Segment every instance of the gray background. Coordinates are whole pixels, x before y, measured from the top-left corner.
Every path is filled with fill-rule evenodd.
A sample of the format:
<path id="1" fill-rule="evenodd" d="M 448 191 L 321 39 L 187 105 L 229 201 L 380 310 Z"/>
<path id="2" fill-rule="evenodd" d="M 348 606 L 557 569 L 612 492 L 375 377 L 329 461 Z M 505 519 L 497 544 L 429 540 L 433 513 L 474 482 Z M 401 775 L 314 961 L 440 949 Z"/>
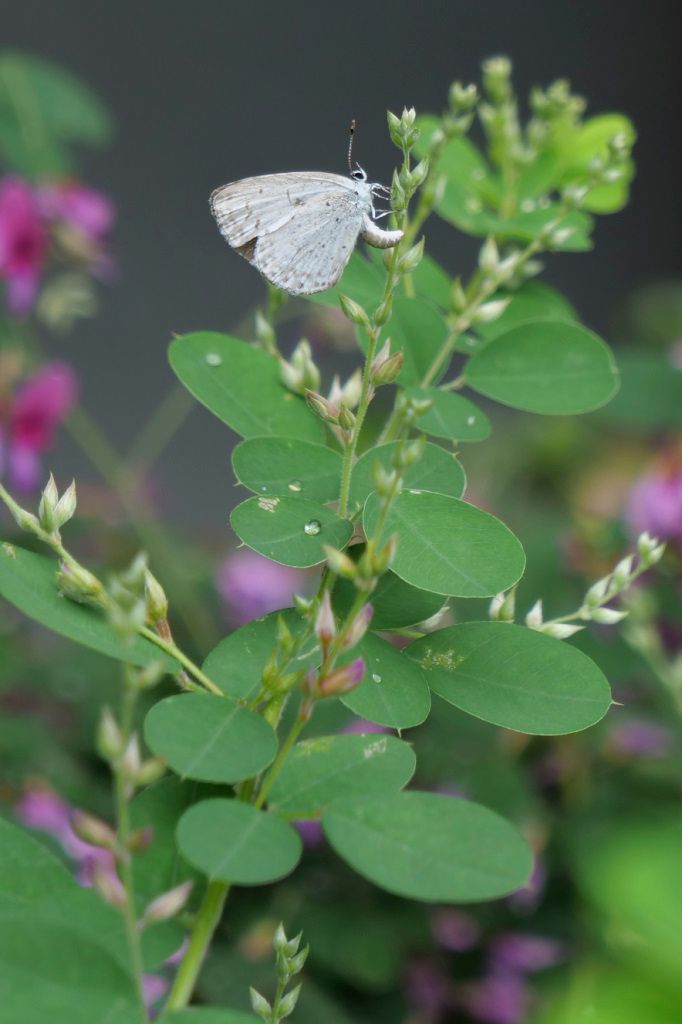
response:
<path id="1" fill-rule="evenodd" d="M 608 333 L 611 313 L 636 284 L 680 273 L 678 201 L 681 157 L 681 114 L 678 3 L 663 0 L 586 2 L 493 0 L 405 3 L 339 2 L 237 3 L 197 0 L 193 3 L 128 0 L 116 2 L 24 0 L 3 8 L 2 45 L 28 49 L 63 63 L 92 85 L 112 110 L 118 126 L 116 142 L 109 152 L 84 157 L 83 177 L 112 196 L 120 209 L 115 244 L 121 269 L 119 285 L 102 291 L 102 312 L 56 348 L 80 369 L 85 403 L 120 445 L 125 445 L 172 382 L 164 351 L 172 331 L 232 328 L 263 295 L 260 277 L 223 244 L 208 214 L 207 197 L 217 184 L 251 174 L 289 169 L 323 169 L 344 173 L 345 132 L 350 116 L 358 120 L 357 157 L 374 180 L 389 181 L 395 155 L 385 132 L 385 109 L 414 104 L 421 111 L 441 109 L 451 79 L 475 80 L 481 58 L 504 51 L 514 59 L 520 92 L 563 75 L 590 100 L 590 112 L 622 110 L 639 126 L 638 173 L 632 206 L 622 214 L 600 220 L 594 254 L 555 257 L 548 278 L 567 291 L 589 325 Z M 227 460 L 230 436 L 207 412 L 196 409 L 161 464 L 159 485 L 171 517 L 218 529 L 234 496 Z M 451 271 L 470 266 L 471 243 L 430 222 L 427 232 L 436 254 Z M 58 468 L 92 475 L 75 451 L 63 445 L 55 460 Z"/>

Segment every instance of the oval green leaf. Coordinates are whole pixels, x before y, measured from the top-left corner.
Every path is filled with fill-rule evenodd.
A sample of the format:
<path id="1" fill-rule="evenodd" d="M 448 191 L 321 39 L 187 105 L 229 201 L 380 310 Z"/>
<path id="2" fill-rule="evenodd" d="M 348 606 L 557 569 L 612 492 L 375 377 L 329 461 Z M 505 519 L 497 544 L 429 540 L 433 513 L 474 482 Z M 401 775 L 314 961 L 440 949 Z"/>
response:
<path id="1" fill-rule="evenodd" d="M 490 422 L 482 411 L 469 400 L 461 395 L 435 388 L 407 388 L 405 394 L 416 399 L 430 399 L 432 403 L 431 408 L 419 417 L 417 424 L 418 428 L 431 435 L 461 442 L 473 442 L 483 440 L 489 436 L 491 429 Z"/>
<path id="2" fill-rule="evenodd" d="M 0 546 L 0 595 L 33 620 L 67 638 L 110 657 L 142 666 L 161 661 L 170 673 L 179 672 L 180 665 L 150 642 L 138 636 L 130 645 L 124 644 L 99 610 L 75 602 L 59 594 L 56 581 L 57 565 L 54 559 L 8 544 Z"/>
<path id="3" fill-rule="evenodd" d="M 174 775 L 168 774 L 159 781 L 139 792 L 131 802 L 131 818 L 134 829 L 151 828 L 153 833 L 153 841 L 143 855 L 132 858 L 132 866 L 136 898 L 145 905 L 163 893 L 187 880 L 196 878 L 196 873 L 179 854 L 176 843 L 175 834 L 178 820 L 187 808 L 210 792 L 208 785 L 189 780 L 183 781 Z"/>
<path id="4" fill-rule="evenodd" d="M 244 441 L 234 448 L 232 455 L 232 465 L 238 481 L 256 494 L 268 496 L 285 496 L 293 494 L 319 502 L 333 501 L 339 497 L 342 463 L 339 453 L 330 448 L 293 438 L 275 437 L 259 437 Z"/>
<path id="5" fill-rule="evenodd" d="M 169 348 L 169 358 L 172 369 L 187 389 L 216 416 L 243 437 L 281 435 L 320 442 L 324 436 L 324 425 L 308 408 L 304 400 L 285 389 L 280 381 L 278 363 L 274 358 L 236 338 L 213 332 L 197 332 L 174 339 Z"/>
<path id="6" fill-rule="evenodd" d="M 217 783 L 233 783 L 255 775 L 272 762 L 277 750 L 277 740 L 273 729 L 262 717 L 228 698 L 207 694 L 192 693 L 174 695 L 155 704 L 146 716 L 144 729 L 146 742 L 156 754 L 163 757 L 174 771 L 182 777 Z"/>
<path id="7" fill-rule="evenodd" d="M 372 628 L 379 631 L 405 628 L 428 620 L 443 608 L 444 600 L 443 595 L 431 593 L 407 583 L 390 570 L 380 578 L 376 588 L 371 595 L 373 614 L 371 622 Z M 335 584 L 332 599 L 335 611 L 341 616 L 347 615 L 357 595 L 357 591 L 351 580 L 338 579 Z"/>
<path id="8" fill-rule="evenodd" d="M 415 673 L 411 670 L 414 664 L 389 642 L 373 634 L 368 635 L 340 660 L 343 664 L 361 657 L 365 660 L 366 668 L 363 680 L 359 685 L 341 698 L 344 705 L 359 716 L 367 720 L 396 729 L 408 728 L 421 724 L 429 714 L 431 703 L 427 680 L 421 670 Z"/>
<path id="9" fill-rule="evenodd" d="M 522 576 L 526 557 L 519 541 L 504 524 L 493 516 L 459 499 L 431 492 L 412 493 L 408 491 L 400 494 L 390 509 L 380 539 L 384 541 L 397 531 L 399 538 L 398 549 L 391 569 L 409 583 L 435 593 L 463 597 L 489 597 L 512 586 Z M 376 494 L 371 494 L 366 502 L 363 519 L 367 536 L 372 535 L 378 522 L 380 501 Z"/>
<path id="10" fill-rule="evenodd" d="M 275 648 L 278 620 L 281 616 L 294 637 L 308 628 L 295 609 L 289 608 L 252 621 L 228 635 L 210 652 L 202 666 L 207 675 L 214 680 L 224 693 L 238 700 L 249 700 L 256 697 L 261 687 L 262 670 Z M 320 665 L 319 647 L 311 640 L 295 658 L 296 670 Z"/>
<path id="11" fill-rule="evenodd" d="M 280 815 L 290 818 L 317 818 L 332 801 L 346 796 L 390 794 L 401 790 L 411 779 L 416 766 L 416 758 L 410 746 L 393 736 L 371 734 L 326 736 L 300 742 L 294 747 L 270 792 L 268 803 L 270 809 Z"/>
<path id="12" fill-rule="evenodd" d="M 464 370 L 466 384 L 481 394 L 517 409 L 551 415 L 573 414 L 590 411 L 606 403 L 618 389 L 618 372 L 610 349 L 599 337 L 580 325 L 563 321 L 537 320 L 524 323 L 498 336 L 480 351 L 474 354 Z"/>
<path id="13" fill-rule="evenodd" d="M 412 899 L 433 902 L 469 902 L 497 898 L 512 892 L 524 885 L 531 871 L 532 855 L 523 837 L 508 821 L 483 806 L 464 800 L 420 792 L 405 792 L 393 796 L 348 798 L 334 803 L 327 808 L 322 819 L 326 835 L 336 852 L 361 875 L 389 892 Z"/>
<path id="14" fill-rule="evenodd" d="M 464 471 L 455 454 L 435 444 L 427 443 L 419 459 L 404 471 L 403 478 L 405 488 L 430 490 L 460 498 L 465 491 L 466 479 Z M 372 479 L 373 468 L 376 461 L 390 471 L 395 453 L 400 446 L 400 442 L 390 442 L 367 451 L 359 458 L 352 471 L 350 491 L 350 506 L 359 508 L 374 489 Z"/>
<path id="15" fill-rule="evenodd" d="M 246 545 L 276 562 L 296 567 L 308 567 L 321 563 L 325 557 L 323 546 L 328 545 L 341 549 L 348 543 L 354 529 L 349 520 L 342 519 L 323 505 L 301 497 L 257 497 L 253 496 L 235 508 L 230 517 L 230 523 L 235 532 Z"/>
<path id="16" fill-rule="evenodd" d="M 299 861 L 302 849 L 300 837 L 293 827 L 273 814 L 266 813 L 240 801 L 216 798 L 202 801 L 189 809 L 180 820 L 177 832 L 179 846 L 186 859 L 211 879 L 242 885 L 257 885 L 272 882 L 289 874 Z"/>
<path id="17" fill-rule="evenodd" d="M 606 714 L 611 702 L 610 690 L 604 675 L 594 662 L 579 650 L 566 643 L 522 626 L 496 622 L 473 622 L 447 627 L 416 641 L 406 649 L 406 654 L 418 662 L 425 672 L 431 689 L 445 700 L 465 712 L 492 724 L 530 734 L 557 735 L 579 731 L 596 723 Z"/>

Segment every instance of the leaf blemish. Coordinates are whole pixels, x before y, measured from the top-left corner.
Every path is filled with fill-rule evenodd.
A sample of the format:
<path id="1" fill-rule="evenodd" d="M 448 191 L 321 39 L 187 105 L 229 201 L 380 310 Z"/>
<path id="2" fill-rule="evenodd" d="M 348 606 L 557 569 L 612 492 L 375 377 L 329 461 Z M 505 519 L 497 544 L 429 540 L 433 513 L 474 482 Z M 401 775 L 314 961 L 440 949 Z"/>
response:
<path id="1" fill-rule="evenodd" d="M 264 511 L 273 512 L 279 503 L 280 499 L 277 497 L 272 498 L 260 497 L 258 500 L 258 507 Z"/>
<path id="2" fill-rule="evenodd" d="M 420 663 L 423 669 L 442 668 L 448 671 L 454 671 L 465 659 L 463 655 L 455 655 L 455 651 L 451 650 L 444 652 L 433 652 L 432 648 L 427 648 L 425 654 Z"/>
<path id="3" fill-rule="evenodd" d="M 369 759 L 377 755 L 384 754 L 387 749 L 387 742 L 386 738 L 383 738 L 374 742 L 364 749 L 364 758 Z"/>

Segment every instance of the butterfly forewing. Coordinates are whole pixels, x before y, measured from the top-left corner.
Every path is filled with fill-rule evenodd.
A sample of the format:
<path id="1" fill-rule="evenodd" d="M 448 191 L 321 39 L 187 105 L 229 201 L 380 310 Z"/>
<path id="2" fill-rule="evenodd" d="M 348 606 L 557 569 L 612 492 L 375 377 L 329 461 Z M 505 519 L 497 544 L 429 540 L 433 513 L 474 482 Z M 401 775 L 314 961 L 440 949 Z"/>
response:
<path id="1" fill-rule="evenodd" d="M 371 208 L 369 193 L 364 193 L 353 179 L 322 172 L 292 172 L 244 179 L 219 188 L 211 195 L 211 208 L 221 232 L 231 246 L 252 263 L 273 284 L 295 294 L 307 294 L 328 288 L 338 280 L 354 246 L 366 212 Z"/>

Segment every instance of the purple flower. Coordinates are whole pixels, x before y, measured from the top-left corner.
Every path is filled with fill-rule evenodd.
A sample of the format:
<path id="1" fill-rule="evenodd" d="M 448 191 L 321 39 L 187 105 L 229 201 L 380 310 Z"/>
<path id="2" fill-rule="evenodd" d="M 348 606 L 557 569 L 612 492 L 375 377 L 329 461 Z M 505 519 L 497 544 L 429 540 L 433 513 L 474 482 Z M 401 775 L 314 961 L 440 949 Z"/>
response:
<path id="1" fill-rule="evenodd" d="M 65 182 L 43 186 L 37 192 L 37 203 L 45 218 L 52 221 L 62 221 L 88 238 L 99 241 L 111 231 L 115 218 L 115 208 L 110 199 L 101 193 L 77 182 Z"/>
<path id="2" fill-rule="evenodd" d="M 371 722 L 362 718 L 355 717 L 341 729 L 341 733 L 346 734 L 357 734 L 386 733 L 391 732 L 390 728 L 386 726 Z"/>
<path id="3" fill-rule="evenodd" d="M 610 731 L 607 742 L 607 748 L 619 757 L 628 758 L 644 757 L 653 758 L 664 756 L 670 749 L 672 742 L 672 735 L 669 729 L 660 724 L 640 719 L 632 719 L 615 725 Z"/>
<path id="4" fill-rule="evenodd" d="M 407 1000 L 415 1008 L 436 1017 L 451 1005 L 452 997 L 451 987 L 449 981 L 435 965 L 424 959 L 415 959 L 407 966 L 405 987 Z"/>
<path id="5" fill-rule="evenodd" d="M 526 1021 L 531 1005 L 531 992 L 523 978 L 514 973 L 500 973 L 494 972 L 479 980 L 462 986 L 458 993 L 458 1000 L 467 1013 L 476 1020 L 488 1024 L 522 1024 Z"/>
<path id="6" fill-rule="evenodd" d="M 471 950 L 478 944 L 480 937 L 480 928 L 475 919 L 469 914 L 463 911 L 452 909 L 436 912 L 431 922 L 431 929 L 436 943 L 442 948 L 454 952 L 465 952 Z"/>
<path id="7" fill-rule="evenodd" d="M 318 847 L 324 843 L 324 833 L 322 827 L 321 822 L 315 819 L 300 819 L 293 822 L 294 825 L 302 839 L 304 847 L 308 849 L 313 849 Z"/>
<path id="8" fill-rule="evenodd" d="M 142 985 L 144 1003 L 148 1010 L 153 1010 L 154 1006 L 167 992 L 170 986 L 169 980 L 161 976 L 152 974 L 143 974 Z"/>
<path id="9" fill-rule="evenodd" d="M 536 855 L 530 877 L 526 885 L 515 892 L 508 897 L 508 902 L 515 910 L 528 913 L 535 909 L 541 902 L 547 878 L 547 870 L 542 860 Z"/>
<path id="10" fill-rule="evenodd" d="M 41 470 L 39 456 L 54 445 L 57 428 L 68 415 L 77 398 L 77 379 L 73 371 L 64 363 L 53 362 L 45 365 L 20 385 L 10 400 L 4 419 L 0 416 L 0 477 L 6 461 L 11 481 L 18 490 L 28 491 L 36 487 L 40 480 Z"/>
<path id="11" fill-rule="evenodd" d="M 543 936 L 518 932 L 507 932 L 495 937 L 489 947 L 489 952 L 493 973 L 510 972 L 530 973 L 548 968 L 562 961 L 565 957 L 565 948 L 560 942 Z"/>
<path id="12" fill-rule="evenodd" d="M 238 624 L 243 624 L 270 612 L 290 605 L 293 593 L 300 589 L 304 578 L 296 569 L 275 563 L 247 548 L 241 548 L 228 556 L 219 566 L 216 576 L 217 590 L 229 608 L 232 619 Z"/>
<path id="13" fill-rule="evenodd" d="M 635 536 L 646 531 L 653 536 L 662 540 L 674 539 L 682 545 L 682 473 L 677 466 L 666 469 L 660 469 L 647 474 L 639 479 L 630 493 L 625 512 L 625 519 L 629 530 Z"/>
<path id="14" fill-rule="evenodd" d="M 46 255 L 48 236 L 34 192 L 26 182 L 17 177 L 6 177 L 0 181 L 0 277 L 6 280 L 7 303 L 11 313 L 18 315 L 24 315 L 29 312 L 35 298 Z"/>

